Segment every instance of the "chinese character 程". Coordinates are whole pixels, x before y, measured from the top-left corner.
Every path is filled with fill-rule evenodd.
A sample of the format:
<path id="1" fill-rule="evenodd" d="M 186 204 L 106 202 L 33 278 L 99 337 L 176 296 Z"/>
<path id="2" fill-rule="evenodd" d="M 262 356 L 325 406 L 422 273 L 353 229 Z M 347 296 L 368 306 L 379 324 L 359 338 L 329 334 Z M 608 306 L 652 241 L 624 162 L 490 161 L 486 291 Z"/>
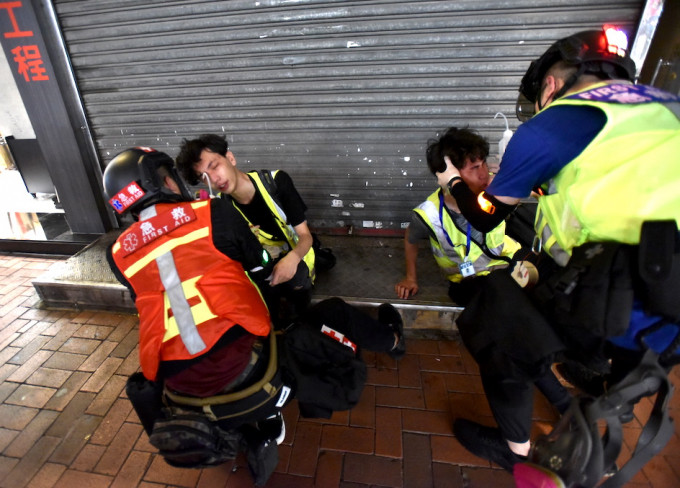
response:
<path id="1" fill-rule="evenodd" d="M 25 81 L 40 81 L 49 80 L 45 70 L 38 46 L 34 45 L 28 46 L 19 46 L 11 50 L 12 54 L 14 54 L 14 60 L 18 65 L 18 73 L 24 76 Z"/>

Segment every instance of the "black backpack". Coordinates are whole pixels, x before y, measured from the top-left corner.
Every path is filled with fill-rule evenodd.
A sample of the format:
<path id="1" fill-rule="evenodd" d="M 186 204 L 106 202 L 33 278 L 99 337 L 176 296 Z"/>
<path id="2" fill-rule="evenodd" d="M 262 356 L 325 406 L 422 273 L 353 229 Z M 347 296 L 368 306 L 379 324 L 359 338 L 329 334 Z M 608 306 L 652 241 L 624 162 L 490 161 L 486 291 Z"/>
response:
<path id="1" fill-rule="evenodd" d="M 157 420 L 154 424 L 149 439 L 150 443 L 157 448 L 167 463 L 174 467 L 187 468 L 200 468 L 218 465 L 235 458 L 238 454 L 242 435 L 236 431 L 226 431 L 219 428 L 216 423 L 207 419 L 204 415 L 187 411 L 179 413 L 164 409 L 165 417 Z"/>

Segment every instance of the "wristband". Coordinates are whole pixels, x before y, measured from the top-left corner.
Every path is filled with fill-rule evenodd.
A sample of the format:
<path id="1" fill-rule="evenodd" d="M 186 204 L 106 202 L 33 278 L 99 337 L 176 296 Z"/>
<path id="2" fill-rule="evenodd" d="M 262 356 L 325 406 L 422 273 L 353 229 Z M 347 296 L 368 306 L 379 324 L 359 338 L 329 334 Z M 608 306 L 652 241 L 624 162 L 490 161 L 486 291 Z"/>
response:
<path id="1" fill-rule="evenodd" d="M 447 186 L 450 188 L 456 180 L 462 180 L 461 176 L 453 176 L 448 182 Z"/>

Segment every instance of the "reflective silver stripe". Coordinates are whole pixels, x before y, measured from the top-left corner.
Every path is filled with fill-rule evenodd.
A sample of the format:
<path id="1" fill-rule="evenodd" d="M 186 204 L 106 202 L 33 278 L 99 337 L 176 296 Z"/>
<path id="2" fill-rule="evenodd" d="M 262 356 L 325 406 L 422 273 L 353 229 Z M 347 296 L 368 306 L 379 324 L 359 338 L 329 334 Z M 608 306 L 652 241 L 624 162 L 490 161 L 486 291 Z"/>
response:
<path id="1" fill-rule="evenodd" d="M 440 220 L 438 211 L 434 204 L 430 201 L 426 200 L 417 207 L 426 213 L 428 219 L 433 229 L 441 248 L 447 257 L 458 264 L 461 260 L 454 248 L 449 245 L 444 234 L 442 224 Z M 433 247 L 433 252 L 441 257 L 444 257 L 439 249 Z"/>
<path id="2" fill-rule="evenodd" d="M 147 220 L 151 218 L 156 216 L 157 214 L 156 206 L 152 204 L 152 206 L 145 208 L 140 212 L 139 216 L 139 220 Z"/>
<path id="3" fill-rule="evenodd" d="M 161 280 L 167 294 L 173 314 L 177 324 L 180 336 L 188 352 L 193 355 L 199 353 L 207 347 L 198 332 L 190 306 L 184 294 L 180 277 L 177 271 L 172 252 L 168 252 L 158 257 L 156 261 L 158 267 Z"/>

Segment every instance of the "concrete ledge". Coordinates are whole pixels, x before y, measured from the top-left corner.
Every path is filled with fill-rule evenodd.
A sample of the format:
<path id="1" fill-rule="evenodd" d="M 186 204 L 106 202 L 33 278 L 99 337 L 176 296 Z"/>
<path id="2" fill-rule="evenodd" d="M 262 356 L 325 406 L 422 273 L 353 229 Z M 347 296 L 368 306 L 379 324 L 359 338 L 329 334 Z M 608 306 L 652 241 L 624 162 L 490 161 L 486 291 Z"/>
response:
<path id="1" fill-rule="evenodd" d="M 313 298 L 314 302 L 333 297 L 339 297 L 351 304 L 370 312 L 375 310 L 382 303 L 390 303 L 401 312 L 407 335 L 452 337 L 457 334 L 456 320 L 463 308 L 451 302 L 447 294 L 448 284 L 441 275 L 428 249 L 422 249 L 418 264 L 420 278 L 418 295 L 412 299 L 402 301 L 396 297 L 394 286 L 402 277 L 404 267 L 403 239 L 393 237 L 383 238 L 351 236 L 321 236 L 323 246 L 332 248 L 338 262 L 333 269 L 318 273 Z M 91 309 L 137 313 L 127 289 L 116 280 L 106 260 L 106 250 L 119 234 L 119 230 L 105 235 L 69 259 L 56 263 L 45 273 L 32 282 L 45 308 L 74 309 Z"/>

